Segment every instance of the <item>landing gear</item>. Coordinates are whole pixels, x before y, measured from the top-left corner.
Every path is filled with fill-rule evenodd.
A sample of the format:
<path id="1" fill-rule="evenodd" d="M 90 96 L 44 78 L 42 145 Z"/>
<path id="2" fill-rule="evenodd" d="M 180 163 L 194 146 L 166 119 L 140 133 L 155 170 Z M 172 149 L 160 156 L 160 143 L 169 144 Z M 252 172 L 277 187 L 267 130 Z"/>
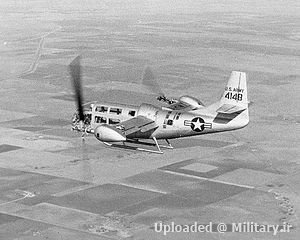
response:
<path id="1" fill-rule="evenodd" d="M 173 149 L 173 147 L 169 141 L 168 139 L 165 139 L 168 145 L 169 146 L 164 146 L 164 147 L 169 149 Z"/>
<path id="2" fill-rule="evenodd" d="M 161 150 L 156 138 L 154 137 L 153 136 L 153 141 L 154 141 L 158 150 L 159 151 L 155 151 L 155 153 L 163 153 Z"/>
<path id="3" fill-rule="evenodd" d="M 150 143 L 137 140 L 133 139 L 127 139 L 126 141 L 122 142 L 122 145 L 105 142 L 102 142 L 107 146 L 120 148 L 132 150 L 148 152 L 153 153 L 162 154 L 163 152 L 160 148 L 173 149 L 173 147 L 170 143 L 168 139 L 165 139 L 168 145 L 159 145 L 157 140 L 154 136 L 152 139 L 154 142 L 155 143 Z M 126 144 L 126 143 L 141 144 L 141 145 L 156 146 L 157 150 L 148 149 L 144 148 L 127 145 Z"/>

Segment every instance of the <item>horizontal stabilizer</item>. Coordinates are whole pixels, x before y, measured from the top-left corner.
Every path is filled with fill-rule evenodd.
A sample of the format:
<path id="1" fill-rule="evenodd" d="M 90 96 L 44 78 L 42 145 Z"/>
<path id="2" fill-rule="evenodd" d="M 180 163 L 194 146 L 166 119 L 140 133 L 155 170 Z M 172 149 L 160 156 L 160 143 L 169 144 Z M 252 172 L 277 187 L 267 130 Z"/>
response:
<path id="1" fill-rule="evenodd" d="M 241 111 L 246 109 L 246 107 L 241 106 L 237 105 L 227 104 L 223 104 L 221 107 L 216 110 L 218 113 L 222 113 L 229 114 Z"/>

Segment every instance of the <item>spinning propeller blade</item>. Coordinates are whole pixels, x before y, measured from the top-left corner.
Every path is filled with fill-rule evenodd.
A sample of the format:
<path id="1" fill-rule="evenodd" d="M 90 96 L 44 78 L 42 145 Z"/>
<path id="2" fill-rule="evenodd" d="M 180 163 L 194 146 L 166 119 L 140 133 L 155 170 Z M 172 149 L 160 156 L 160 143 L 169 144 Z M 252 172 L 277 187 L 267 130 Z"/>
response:
<path id="1" fill-rule="evenodd" d="M 81 80 L 81 67 L 80 62 L 81 58 L 82 57 L 78 56 L 70 63 L 69 68 L 69 70 L 71 75 L 72 83 L 75 95 L 75 99 L 77 106 L 78 111 L 79 119 L 83 125 L 84 118 L 83 105 L 82 87 Z M 84 176 L 82 176 L 84 181 L 92 181 L 93 177 L 92 175 L 90 163 L 89 161 L 88 150 L 84 137 L 85 133 L 82 133 L 81 154 L 81 158 L 83 169 Z"/>
<path id="2" fill-rule="evenodd" d="M 160 96 L 165 96 L 159 85 L 156 80 L 156 78 L 151 69 L 149 68 L 151 67 L 146 67 L 144 71 L 143 77 L 142 79 L 142 83 L 152 92 L 159 95 Z"/>
<path id="3" fill-rule="evenodd" d="M 82 95 L 81 76 L 81 73 L 80 56 L 78 56 L 70 63 L 69 68 L 72 80 L 75 96 L 75 98 L 77 105 L 79 117 L 79 120 L 82 121 L 84 120 L 83 106 L 82 104 L 83 100 Z"/>

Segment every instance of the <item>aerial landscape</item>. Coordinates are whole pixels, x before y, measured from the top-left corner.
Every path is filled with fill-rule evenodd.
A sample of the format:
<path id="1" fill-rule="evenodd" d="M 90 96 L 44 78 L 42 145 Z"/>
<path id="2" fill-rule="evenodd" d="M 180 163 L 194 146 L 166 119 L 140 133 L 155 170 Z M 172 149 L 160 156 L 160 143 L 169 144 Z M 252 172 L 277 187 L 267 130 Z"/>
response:
<path id="1" fill-rule="evenodd" d="M 49 239 L 77 240 L 136 239 L 299 239 L 300 182 L 299 133 L 300 111 L 299 107 L 300 75 L 300 7 L 297 1 L 253 0 L 175 1 L 141 0 L 50 0 L 0 0 L 0 182 L 0 239 L 10 240 Z M 239 130 L 170 140 L 175 149 L 166 149 L 160 154 L 108 147 L 89 134 L 83 142 L 81 133 L 71 130 L 72 117 L 76 109 L 68 65 L 79 54 L 81 58 L 84 102 L 101 101 L 138 106 L 143 103 L 163 106 L 156 100 L 157 95 L 141 82 L 146 67 L 151 67 L 159 87 L 167 96 L 178 97 L 186 94 L 199 98 L 206 106 L 216 102 L 221 96 L 232 70 L 246 72 L 248 92 L 250 122 L 247 127 Z M 155 228 L 156 223 L 190 225 L 196 223 L 207 225 L 213 223 L 212 232 L 170 232 L 165 234 Z M 289 232 L 257 232 L 253 231 L 235 232 L 230 227 L 232 223 L 254 223 L 265 225 L 291 226 Z M 216 227 L 223 222 L 228 228 L 221 232 Z"/>

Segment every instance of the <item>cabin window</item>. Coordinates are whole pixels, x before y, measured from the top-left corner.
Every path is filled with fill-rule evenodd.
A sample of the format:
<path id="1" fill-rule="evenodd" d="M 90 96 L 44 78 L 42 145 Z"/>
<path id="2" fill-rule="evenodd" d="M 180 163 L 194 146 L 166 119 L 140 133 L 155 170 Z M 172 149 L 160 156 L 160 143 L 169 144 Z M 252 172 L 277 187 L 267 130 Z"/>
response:
<path id="1" fill-rule="evenodd" d="M 122 109 L 118 108 L 110 108 L 110 113 L 113 113 L 118 115 L 122 113 Z"/>
<path id="2" fill-rule="evenodd" d="M 136 111 L 132 110 L 130 110 L 128 114 L 130 116 L 134 117 L 136 113 Z"/>
<path id="3" fill-rule="evenodd" d="M 107 118 L 106 117 L 96 116 L 95 117 L 95 123 L 107 123 Z"/>
<path id="4" fill-rule="evenodd" d="M 178 120 L 181 114 L 182 113 L 178 113 L 176 117 L 176 120 Z"/>
<path id="5" fill-rule="evenodd" d="M 168 119 L 172 112 L 173 111 L 168 111 L 167 116 L 166 114 L 166 119 Z"/>
<path id="6" fill-rule="evenodd" d="M 97 108 L 96 106 L 96 111 L 101 112 L 107 112 L 108 111 L 108 107 L 102 106 L 98 106 Z"/>
<path id="7" fill-rule="evenodd" d="M 167 121 L 167 125 L 173 125 L 173 120 L 168 119 L 170 120 Z"/>
<path id="8" fill-rule="evenodd" d="M 118 119 L 111 119 L 110 117 L 109 122 L 109 124 L 116 124 L 120 123 L 120 120 Z"/>

